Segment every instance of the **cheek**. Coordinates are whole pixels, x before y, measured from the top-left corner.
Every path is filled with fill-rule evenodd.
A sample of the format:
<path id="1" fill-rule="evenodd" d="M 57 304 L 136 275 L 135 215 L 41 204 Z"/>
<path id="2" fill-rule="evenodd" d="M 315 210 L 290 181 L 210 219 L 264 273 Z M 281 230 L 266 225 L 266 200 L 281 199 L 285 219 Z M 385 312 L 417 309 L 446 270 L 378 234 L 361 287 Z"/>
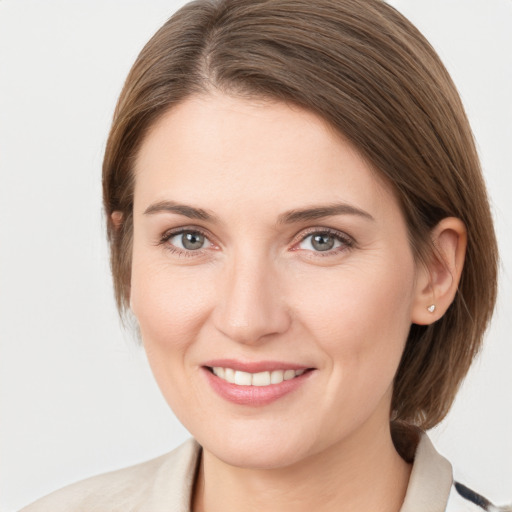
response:
<path id="1" fill-rule="evenodd" d="M 371 264 L 354 264 L 324 275 L 320 280 L 316 274 L 314 287 L 307 279 L 302 279 L 302 290 L 297 290 L 298 296 L 305 297 L 300 303 L 301 317 L 306 328 L 313 333 L 317 342 L 326 353 L 330 355 L 334 367 L 340 359 L 346 372 L 348 368 L 363 374 L 366 370 L 371 375 L 382 371 L 387 374 L 398 365 L 410 327 L 410 315 L 413 296 L 414 265 L 412 259 L 404 258 L 392 266 L 388 259 L 373 259 Z"/>
<path id="2" fill-rule="evenodd" d="M 185 349 L 193 340 L 210 310 L 213 291 L 208 285 L 209 279 L 202 279 L 199 267 L 183 267 L 171 270 L 168 265 L 159 258 L 155 261 L 143 254 L 138 254 L 134 251 L 131 282 L 131 307 L 138 321 L 145 347 L 149 354 L 152 350 L 178 352 Z"/>
<path id="3" fill-rule="evenodd" d="M 190 412 L 189 407 L 195 396 L 189 373 L 191 347 L 198 338 L 200 330 L 209 314 L 212 291 L 203 285 L 203 281 L 198 275 L 198 268 L 186 269 L 187 268 L 172 269 L 160 260 L 154 261 L 149 257 L 144 258 L 144 254 L 138 255 L 135 250 L 133 264 L 131 294 L 131 307 L 137 319 L 146 355 L 154 377 L 169 405 L 180 418 L 185 419 Z"/>

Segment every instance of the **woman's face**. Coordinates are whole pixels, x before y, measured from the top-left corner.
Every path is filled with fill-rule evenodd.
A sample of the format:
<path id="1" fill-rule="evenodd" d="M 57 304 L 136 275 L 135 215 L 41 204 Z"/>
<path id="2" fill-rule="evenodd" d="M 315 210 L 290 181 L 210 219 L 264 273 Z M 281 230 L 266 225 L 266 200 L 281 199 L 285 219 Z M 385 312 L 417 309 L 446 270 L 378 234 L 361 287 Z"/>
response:
<path id="1" fill-rule="evenodd" d="M 406 340 L 416 299 L 416 269 L 402 213 L 394 196 L 353 148 L 314 114 L 282 103 L 242 100 L 220 94 L 189 98 L 162 117 L 144 140 L 136 164 L 131 305 L 139 323 L 144 346 L 156 380 L 173 411 L 206 450 L 230 464 L 248 467 L 283 467 L 326 450 L 365 442 L 388 425 L 393 380 Z"/>

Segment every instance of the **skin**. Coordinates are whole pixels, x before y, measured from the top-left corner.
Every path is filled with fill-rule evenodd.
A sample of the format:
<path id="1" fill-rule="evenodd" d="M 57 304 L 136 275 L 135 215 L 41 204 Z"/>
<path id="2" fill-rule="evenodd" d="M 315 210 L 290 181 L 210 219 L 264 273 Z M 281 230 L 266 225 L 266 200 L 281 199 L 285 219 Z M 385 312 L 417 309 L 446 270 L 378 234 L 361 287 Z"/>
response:
<path id="1" fill-rule="evenodd" d="M 416 264 L 408 241 L 406 224 L 394 194 L 351 145 L 314 114 L 282 103 L 212 94 L 191 97 L 165 114 L 152 128 L 142 145 L 135 165 L 134 238 L 130 305 L 138 321 L 149 363 L 166 400 L 180 420 L 204 448 L 193 504 L 194 511 L 267 510 L 400 510 L 411 469 L 396 453 L 390 437 L 389 418 L 393 382 L 411 323 L 429 323 L 440 317 L 453 299 L 463 261 L 465 230 L 458 219 L 446 219 L 432 233 L 444 259 L 427 268 Z M 222 357 L 248 362 L 278 360 L 314 369 L 298 389 L 269 404 L 257 407 L 232 403 L 217 395 L 204 377 L 204 362 Z M 284 223 L 279 221 L 287 212 L 335 204 L 348 205 L 353 211 Z M 180 248 L 182 234 L 170 236 L 169 230 L 203 231 L 205 245 L 195 250 Z M 191 218 L 179 212 L 162 209 L 162 202 L 192 206 L 211 214 L 216 220 Z M 313 245 L 311 235 L 329 229 L 335 248 L 323 252 Z M 434 314 L 425 310 L 433 301 L 437 307 Z"/>

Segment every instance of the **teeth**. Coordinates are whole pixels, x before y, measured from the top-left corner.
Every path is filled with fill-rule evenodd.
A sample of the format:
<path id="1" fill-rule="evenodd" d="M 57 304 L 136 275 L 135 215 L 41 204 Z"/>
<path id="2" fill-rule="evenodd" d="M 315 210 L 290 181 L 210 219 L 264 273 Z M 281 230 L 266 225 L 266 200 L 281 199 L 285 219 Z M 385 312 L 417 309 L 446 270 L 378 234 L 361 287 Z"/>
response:
<path id="1" fill-rule="evenodd" d="M 220 367 L 217 367 L 213 369 L 213 370 L 215 374 L 216 375 L 221 378 L 226 379 L 226 372 L 224 368 Z"/>
<path id="2" fill-rule="evenodd" d="M 240 371 L 236 371 L 230 368 L 216 367 L 212 368 L 214 374 L 218 377 L 230 383 L 233 383 L 242 386 L 267 386 L 271 384 L 279 384 L 284 381 L 292 379 L 303 374 L 305 371 L 304 369 L 298 370 L 275 370 L 271 372 L 267 371 L 252 374 L 252 373 Z"/>
<path id="3" fill-rule="evenodd" d="M 218 370 L 225 370 L 225 380 L 231 383 L 235 383 L 235 372 L 233 369 L 229 368 L 224 369 L 222 368 L 218 368 Z M 222 378 L 221 374 L 220 376 L 219 374 L 218 376 Z"/>
<path id="4" fill-rule="evenodd" d="M 277 384 L 281 383 L 284 379 L 284 371 L 280 370 L 274 370 L 276 371 L 272 371 L 270 376 L 271 384 Z"/>
<path id="5" fill-rule="evenodd" d="M 256 373 L 252 375 L 252 385 L 255 386 L 266 386 L 270 384 L 271 380 L 270 376 L 270 372 L 266 371 L 264 372 Z"/>
<path id="6" fill-rule="evenodd" d="M 295 376 L 295 371 L 293 370 L 286 370 L 284 373 L 284 380 L 289 380 L 294 378 Z"/>
<path id="7" fill-rule="evenodd" d="M 234 378 L 235 384 L 236 384 L 244 386 L 250 386 L 252 383 L 252 378 L 251 374 L 246 372 L 240 371 L 235 371 L 235 380 Z"/>

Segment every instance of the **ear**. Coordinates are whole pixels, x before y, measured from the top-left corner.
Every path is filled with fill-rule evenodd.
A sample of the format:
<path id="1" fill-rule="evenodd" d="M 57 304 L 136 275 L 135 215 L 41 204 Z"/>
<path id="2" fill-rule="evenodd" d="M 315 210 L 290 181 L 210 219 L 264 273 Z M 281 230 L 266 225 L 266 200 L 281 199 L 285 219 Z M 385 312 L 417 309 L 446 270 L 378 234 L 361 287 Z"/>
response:
<path id="1" fill-rule="evenodd" d="M 111 219 L 114 226 L 116 230 L 119 230 L 122 224 L 123 219 L 123 215 L 121 211 L 113 211 L 111 215 Z"/>
<path id="2" fill-rule="evenodd" d="M 412 323 L 423 325 L 428 325 L 441 318 L 454 300 L 458 287 L 464 263 L 467 241 L 467 232 L 464 224 L 460 219 L 453 217 L 448 217 L 439 222 L 432 231 L 431 236 L 434 249 L 427 263 L 418 268 L 414 301 L 411 318 Z"/>

